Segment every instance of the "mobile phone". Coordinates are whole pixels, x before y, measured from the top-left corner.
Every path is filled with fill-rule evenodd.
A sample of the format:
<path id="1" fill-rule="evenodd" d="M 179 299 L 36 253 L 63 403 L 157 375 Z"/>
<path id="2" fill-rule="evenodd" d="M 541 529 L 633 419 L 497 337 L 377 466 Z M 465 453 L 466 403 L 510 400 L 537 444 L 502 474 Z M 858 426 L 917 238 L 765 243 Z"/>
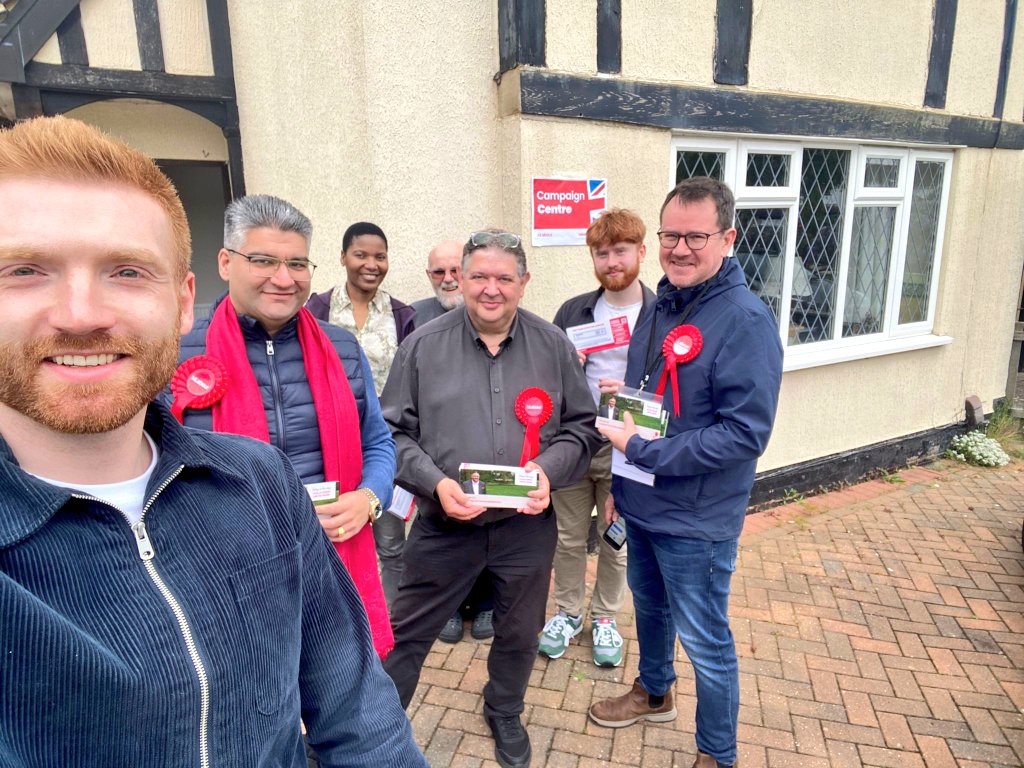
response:
<path id="1" fill-rule="evenodd" d="M 604 540 L 616 550 L 620 550 L 626 541 L 626 534 L 624 522 L 620 517 L 610 525 L 606 530 L 603 535 Z"/>

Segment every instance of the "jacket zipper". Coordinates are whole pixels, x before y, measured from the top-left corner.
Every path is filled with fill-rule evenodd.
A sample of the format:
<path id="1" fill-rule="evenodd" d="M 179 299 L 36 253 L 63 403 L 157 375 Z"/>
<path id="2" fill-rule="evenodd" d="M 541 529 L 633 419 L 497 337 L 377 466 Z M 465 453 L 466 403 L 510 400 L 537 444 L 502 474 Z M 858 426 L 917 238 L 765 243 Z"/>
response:
<path id="1" fill-rule="evenodd" d="M 209 768 L 210 764 L 208 736 L 210 701 L 210 690 L 207 672 L 198 651 L 192 631 L 179 601 L 163 580 L 156 568 L 154 561 L 156 555 L 154 547 L 145 526 L 145 516 L 159 495 L 184 470 L 184 465 L 179 465 L 155 490 L 142 509 L 139 522 L 131 526 L 135 538 L 139 556 L 143 562 L 148 574 L 170 608 L 177 622 L 182 635 L 193 667 L 200 685 L 201 704 L 199 738 L 200 768 Z M 113 506 L 95 497 L 83 494 L 72 493 L 73 497 L 102 503 Z"/>
<path id="2" fill-rule="evenodd" d="M 285 429 L 279 378 L 276 365 L 274 344 L 272 338 L 265 341 L 268 360 L 268 366 L 271 377 L 271 384 L 273 397 L 275 420 L 277 424 L 277 447 L 283 452 L 287 453 L 287 448 L 285 440 Z"/>

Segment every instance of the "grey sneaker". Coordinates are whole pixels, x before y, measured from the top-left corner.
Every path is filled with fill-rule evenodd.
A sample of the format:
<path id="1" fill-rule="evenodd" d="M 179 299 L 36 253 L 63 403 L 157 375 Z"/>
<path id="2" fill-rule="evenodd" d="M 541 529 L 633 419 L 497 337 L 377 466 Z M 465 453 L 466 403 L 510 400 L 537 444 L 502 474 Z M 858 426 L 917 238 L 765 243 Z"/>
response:
<path id="1" fill-rule="evenodd" d="M 607 617 L 601 617 L 592 621 L 592 632 L 593 644 L 592 655 L 595 665 L 603 667 L 616 667 L 621 664 L 623 655 L 622 647 L 623 643 L 622 636 L 618 633 L 615 619 Z"/>
<path id="2" fill-rule="evenodd" d="M 579 634 L 582 630 L 582 617 L 570 617 L 560 610 L 556 615 L 549 620 L 543 629 L 540 636 L 539 653 L 540 653 L 554 660 L 563 656 L 571 639 Z"/>

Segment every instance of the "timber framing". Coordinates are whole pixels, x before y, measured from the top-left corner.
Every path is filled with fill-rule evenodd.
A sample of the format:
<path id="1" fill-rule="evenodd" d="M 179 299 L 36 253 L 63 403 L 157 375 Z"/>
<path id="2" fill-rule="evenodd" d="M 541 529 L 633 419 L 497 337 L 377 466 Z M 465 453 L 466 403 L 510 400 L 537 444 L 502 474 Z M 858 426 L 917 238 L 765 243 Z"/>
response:
<path id="1" fill-rule="evenodd" d="M 748 68 L 752 28 L 752 0 L 718 0 L 716 18 L 716 38 L 713 69 L 715 82 L 720 84 L 737 85 L 746 85 L 748 81 Z"/>
<path id="2" fill-rule="evenodd" d="M 881 470 L 889 471 L 914 465 L 940 457 L 944 453 L 953 437 L 966 429 L 964 423 L 957 423 L 896 438 L 852 450 L 757 474 L 748 508 L 750 512 L 784 502 L 794 494 L 813 494 L 876 476 Z"/>
<path id="3" fill-rule="evenodd" d="M 925 106 L 944 110 L 946 102 L 951 58 L 957 11 L 957 0 L 936 0 L 933 11 L 932 34 L 924 101 Z"/>
<path id="4" fill-rule="evenodd" d="M 602 73 L 609 74 L 617 74 L 621 72 L 621 49 L 622 45 L 621 28 L 622 0 L 597 0 L 597 70 Z"/>
<path id="5" fill-rule="evenodd" d="M 1024 123 L 954 115 L 927 110 L 892 107 L 831 99 L 552 73 L 528 68 L 519 73 L 519 109 L 525 115 L 587 119 L 680 130 L 822 137 L 985 148 L 1024 149 Z M 508 87 L 515 87 L 515 79 L 509 79 Z"/>
<path id="6" fill-rule="evenodd" d="M 520 65 L 545 66 L 546 46 L 546 9 L 545 0 L 498 0 L 499 71 L 499 75 Z"/>
<path id="7" fill-rule="evenodd" d="M 996 93 L 993 111 L 993 116 L 998 119 L 1003 117 L 1009 72 L 1012 55 L 1017 12 L 1017 0 L 1006 0 L 1002 46 Z"/>

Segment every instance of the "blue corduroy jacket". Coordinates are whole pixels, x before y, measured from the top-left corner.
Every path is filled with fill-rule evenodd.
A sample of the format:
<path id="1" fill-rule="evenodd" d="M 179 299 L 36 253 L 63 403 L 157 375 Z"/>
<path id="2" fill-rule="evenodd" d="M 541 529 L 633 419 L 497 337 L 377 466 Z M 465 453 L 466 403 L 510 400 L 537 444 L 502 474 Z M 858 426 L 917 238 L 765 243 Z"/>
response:
<path id="1" fill-rule="evenodd" d="M 734 258 L 726 258 L 720 271 L 705 284 L 685 289 L 675 288 L 665 277 L 659 282 L 656 305 L 641 318 L 631 338 L 625 382 L 628 387 L 638 387 L 646 373 L 650 373 L 646 390 L 654 393 L 665 366 L 659 347 L 692 301 L 697 303 L 685 323 L 699 328 L 704 346 L 694 360 L 678 366 L 679 416 L 675 416 L 671 384 L 666 385 L 664 408 L 670 414 L 666 436 L 652 441 L 634 435 L 626 446 L 626 458 L 655 477 L 654 487 L 616 476 L 613 480 L 614 500 L 628 522 L 648 532 L 714 541 L 739 537 L 755 474 L 757 459 L 764 452 L 772 431 L 781 383 L 783 352 L 777 323 L 768 307 L 747 288 L 743 271 Z"/>
<path id="2" fill-rule="evenodd" d="M 394 688 L 376 657 L 359 595 L 316 520 L 307 492 L 281 452 L 254 440 L 181 428 L 161 405 L 148 411 L 146 428 L 161 450 L 141 524 L 133 528 L 119 511 L 104 503 L 40 481 L 21 470 L 6 443 L 0 438 L 0 764 L 6 768 L 69 766 L 203 768 L 306 768 L 300 717 L 324 766 L 426 766 Z"/>

